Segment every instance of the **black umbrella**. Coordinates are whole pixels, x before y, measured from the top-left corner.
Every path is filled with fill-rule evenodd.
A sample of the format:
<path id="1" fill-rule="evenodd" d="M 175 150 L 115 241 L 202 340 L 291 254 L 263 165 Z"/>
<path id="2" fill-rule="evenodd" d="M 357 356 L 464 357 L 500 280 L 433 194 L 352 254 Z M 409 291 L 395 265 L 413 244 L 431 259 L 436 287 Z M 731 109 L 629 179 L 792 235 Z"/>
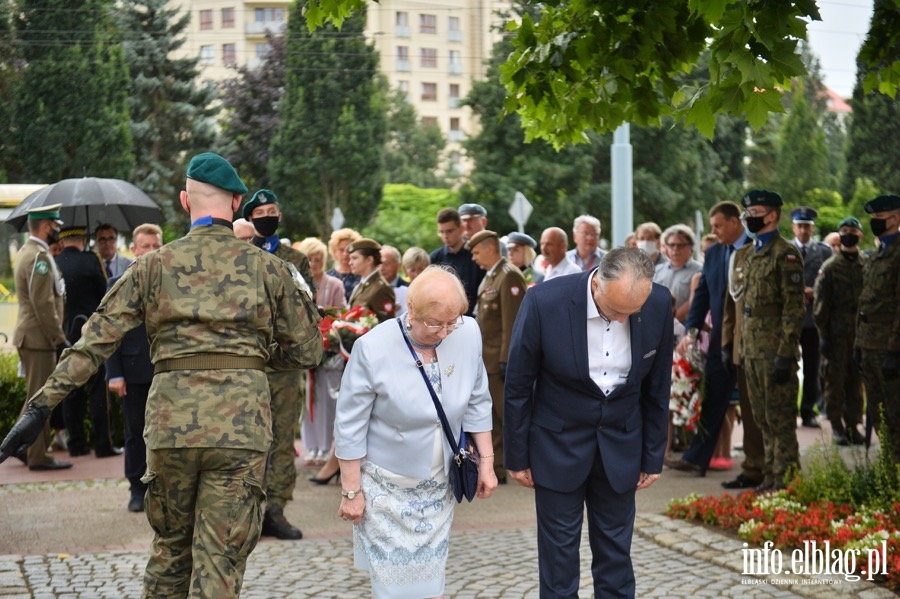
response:
<path id="1" fill-rule="evenodd" d="M 29 194 L 12 212 L 5 222 L 20 231 L 26 231 L 27 211 L 42 206 L 61 204 L 61 218 L 67 226 L 84 226 L 90 234 L 99 224 L 110 224 L 121 232 L 129 232 L 142 223 L 158 224 L 162 219 L 161 209 L 149 196 L 133 184 L 117 179 L 86 177 L 85 178 L 65 179 Z"/>

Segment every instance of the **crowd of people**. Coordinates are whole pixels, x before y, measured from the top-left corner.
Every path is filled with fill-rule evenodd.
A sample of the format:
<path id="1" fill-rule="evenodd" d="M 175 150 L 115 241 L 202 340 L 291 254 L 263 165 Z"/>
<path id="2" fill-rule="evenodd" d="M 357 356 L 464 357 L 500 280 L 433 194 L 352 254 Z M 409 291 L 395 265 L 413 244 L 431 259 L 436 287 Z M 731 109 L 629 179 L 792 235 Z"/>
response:
<path id="1" fill-rule="evenodd" d="M 816 411 L 827 416 L 835 444 L 862 444 L 883 418 L 885 431 L 900 430 L 898 375 L 900 355 L 900 196 L 882 195 L 865 204 L 879 247 L 869 254 L 858 250 L 864 227 L 854 216 L 842 220 L 833 246 L 815 241 L 816 210 L 800 206 L 790 212 L 794 239 L 783 239 L 778 229 L 785 203 L 776 192 L 752 189 L 736 202 L 720 201 L 708 211 L 711 234 L 700 240 L 688 225 L 641 223 L 620 248 L 601 250 L 601 221 L 581 214 L 568 230 L 550 226 L 536 239 L 520 231 L 503 235 L 488 228 L 488 212 L 477 203 L 442 209 L 434 216 L 440 247 L 399 249 L 346 228 L 290 245 L 278 235 L 283 209 L 275 192 L 263 188 L 250 195 L 234 168 L 221 157 L 207 152 L 191 159 L 180 201 L 193 222 L 186 237 L 163 246 L 160 228 L 147 224 L 133 231 L 133 263 L 115 254 L 116 231 L 104 226 L 94 230 L 97 254 L 86 252 L 87 231 L 61 223 L 57 206 L 42 207 L 28 213 L 30 236 L 15 265 L 20 311 L 15 340 L 27 378 L 29 400 L 0 449 L 0 459 L 13 454 L 35 470 L 72 467 L 49 454 L 53 408 L 73 401 L 69 411 L 84 421 L 84 388 L 103 393 L 89 405 L 96 456 L 116 455 L 110 439 L 106 389 L 121 397 L 125 411 L 125 468 L 131 491 L 128 510 L 145 513 L 156 534 L 143 583 L 147 595 L 238 597 L 247 557 L 261 534 L 297 541 L 303 534 L 283 513 L 296 485 L 295 434 L 299 419 L 305 464 L 320 467 L 310 482 L 340 485 L 338 516 L 353 524 L 354 564 L 370 571 L 373 597 L 441 597 L 454 504 L 450 476 L 455 436 L 464 431 L 478 460 L 477 496 L 483 499 L 511 480 L 534 491 L 538 528 L 538 566 L 542 596 L 576 596 L 580 582 L 578 553 L 584 520 L 589 528 L 595 595 L 634 596 L 634 577 L 630 554 L 637 491 L 654 484 L 666 467 L 702 476 L 709 468 L 732 469 L 730 430 L 740 409 L 745 459 L 728 489 L 778 490 L 799 465 L 796 426 L 820 427 Z M 696 435 L 684 440 L 672 423 L 670 397 L 674 359 L 698 355 L 705 380 Z M 321 315 L 364 308 L 377 322 L 346 350 L 329 346 Z M 70 454 L 86 453 L 85 432 L 65 421 L 52 426 L 67 429 Z M 879 442 L 900 459 L 900 444 L 882 437 Z M 53 260 L 50 249 L 61 237 L 64 250 Z M 798 409 L 800 357 L 805 382 Z"/>

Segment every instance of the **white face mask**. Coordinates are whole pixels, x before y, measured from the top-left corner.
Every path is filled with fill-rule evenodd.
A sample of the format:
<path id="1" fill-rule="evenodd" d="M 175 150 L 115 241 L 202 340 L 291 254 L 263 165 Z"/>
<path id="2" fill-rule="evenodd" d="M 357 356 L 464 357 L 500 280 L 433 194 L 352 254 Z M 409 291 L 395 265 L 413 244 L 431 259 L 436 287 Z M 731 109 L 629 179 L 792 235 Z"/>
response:
<path id="1" fill-rule="evenodd" d="M 648 255 L 652 255 L 658 251 L 655 241 L 647 240 L 638 240 L 637 243 L 637 247 L 641 250 Z"/>

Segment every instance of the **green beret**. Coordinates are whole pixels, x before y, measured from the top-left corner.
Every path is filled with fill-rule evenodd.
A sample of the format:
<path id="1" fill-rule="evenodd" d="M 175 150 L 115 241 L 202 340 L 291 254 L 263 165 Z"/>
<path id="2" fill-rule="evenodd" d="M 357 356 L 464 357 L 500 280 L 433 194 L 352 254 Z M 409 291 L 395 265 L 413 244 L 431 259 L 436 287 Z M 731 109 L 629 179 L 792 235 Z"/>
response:
<path id="1" fill-rule="evenodd" d="M 891 211 L 900 208 L 900 196 L 889 194 L 881 195 L 867 202 L 864 207 L 867 213 L 872 214 L 880 212 Z"/>
<path id="2" fill-rule="evenodd" d="M 190 162 L 187 171 L 187 178 L 208 184 L 235 194 L 246 194 L 248 190 L 235 169 L 226 159 L 219 155 L 211 152 L 205 152 L 193 157 Z"/>
<path id="3" fill-rule="evenodd" d="M 53 220 L 62 226 L 63 222 L 60 218 L 60 214 L 61 204 L 57 203 L 52 205 L 32 208 L 26 211 L 27 215 L 27 220 Z"/>
<path id="4" fill-rule="evenodd" d="M 466 244 L 466 248 L 470 250 L 480 243 L 490 238 L 498 238 L 497 233 L 487 230 L 483 230 L 472 236 L 472 237 Z"/>
<path id="5" fill-rule="evenodd" d="M 61 229 L 59 235 L 59 239 L 64 239 L 74 237 L 87 237 L 87 233 L 85 227 L 66 227 Z"/>
<path id="6" fill-rule="evenodd" d="M 351 243 L 347 248 L 347 253 L 352 253 L 356 251 L 366 249 L 378 251 L 380 252 L 381 248 L 380 244 L 374 240 L 366 238 L 362 238 Z"/>
<path id="7" fill-rule="evenodd" d="M 250 220 L 251 213 L 256 207 L 271 204 L 280 205 L 277 196 L 271 190 L 265 189 L 260 189 L 254 193 L 248 202 L 244 206 L 242 210 L 242 217 L 245 219 Z"/>
<path id="8" fill-rule="evenodd" d="M 862 231 L 862 226 L 859 220 L 851 216 L 843 218 L 838 225 L 838 229 L 845 226 L 852 227 Z"/>
<path id="9" fill-rule="evenodd" d="M 774 192 L 765 190 L 750 190 L 742 197 L 741 201 L 742 205 L 746 208 L 757 205 L 775 207 L 779 207 L 784 204 L 780 195 Z"/>

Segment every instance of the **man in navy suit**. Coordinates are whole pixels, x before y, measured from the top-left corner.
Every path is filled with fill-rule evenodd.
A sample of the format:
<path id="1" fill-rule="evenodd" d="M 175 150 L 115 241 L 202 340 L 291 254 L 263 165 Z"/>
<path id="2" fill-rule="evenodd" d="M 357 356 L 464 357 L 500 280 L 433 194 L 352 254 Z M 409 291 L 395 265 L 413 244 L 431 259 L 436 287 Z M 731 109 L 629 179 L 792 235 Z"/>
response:
<path id="1" fill-rule="evenodd" d="M 141 480 L 146 470 L 146 446 L 143 437 L 146 404 L 154 369 L 150 359 L 150 347 L 145 325 L 141 324 L 125 334 L 119 347 L 106 362 L 106 373 L 109 390 L 117 394 L 122 400 L 125 435 L 124 456 L 125 475 L 129 482 L 131 494 L 127 509 L 132 512 L 143 512 L 146 486 Z M 162 231 L 157 225 L 143 224 L 134 229 L 131 249 L 136 258 L 162 247 Z M 110 288 L 120 279 L 120 275 L 109 279 Z"/>
<path id="2" fill-rule="evenodd" d="M 635 491 L 649 487 L 660 475 L 666 443 L 673 343 L 673 322 L 670 291 L 652 282 L 654 268 L 649 256 L 636 249 L 616 248 L 603 256 L 598 269 L 549 280 L 529 290 L 518 313 L 513 330 L 506 376 L 504 414 L 504 463 L 514 481 L 535 490 L 541 599 L 577 598 L 579 586 L 579 548 L 586 503 L 595 597 L 634 597 L 635 581 L 630 555 L 635 513 Z"/>

